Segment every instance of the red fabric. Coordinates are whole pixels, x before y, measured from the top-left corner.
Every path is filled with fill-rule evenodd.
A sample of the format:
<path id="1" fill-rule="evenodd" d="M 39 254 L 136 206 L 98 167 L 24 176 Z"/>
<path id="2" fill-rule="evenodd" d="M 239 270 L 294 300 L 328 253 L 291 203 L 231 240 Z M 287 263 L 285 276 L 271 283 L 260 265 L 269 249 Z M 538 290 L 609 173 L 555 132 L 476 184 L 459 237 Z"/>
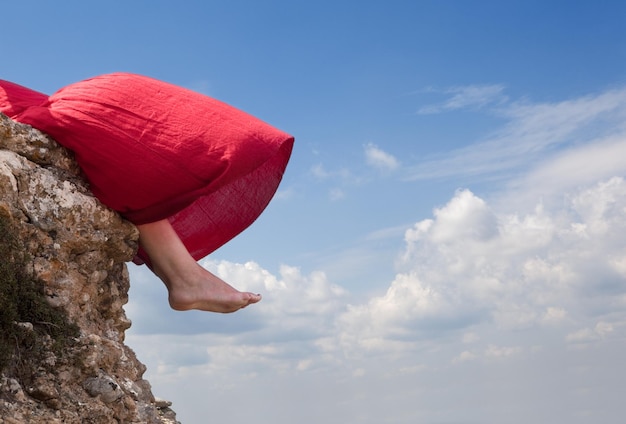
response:
<path id="1" fill-rule="evenodd" d="M 198 259 L 214 251 L 249 226 L 262 212 L 276 191 L 290 156 L 294 138 L 248 114 L 219 101 L 192 91 L 147 77 L 131 74 L 117 73 L 97 77 L 66 86 L 49 97 L 10 83 L 0 81 L 0 109 L 14 119 L 43 131 L 74 152 L 94 194 L 104 203 L 135 224 L 140 224 L 168 218 L 193 257 Z"/>
<path id="2" fill-rule="evenodd" d="M 47 99 L 47 95 L 35 91 L 30 89 L 8 81 L 0 80 L 0 111 L 9 117 L 14 118 L 30 106 L 42 104 Z"/>

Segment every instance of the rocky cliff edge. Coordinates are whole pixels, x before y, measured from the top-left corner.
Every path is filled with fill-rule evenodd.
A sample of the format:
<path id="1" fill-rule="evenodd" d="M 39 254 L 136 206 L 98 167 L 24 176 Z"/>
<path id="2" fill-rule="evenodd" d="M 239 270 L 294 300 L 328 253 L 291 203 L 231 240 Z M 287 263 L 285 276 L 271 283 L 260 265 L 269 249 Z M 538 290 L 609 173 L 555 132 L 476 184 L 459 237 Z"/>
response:
<path id="1" fill-rule="evenodd" d="M 142 378 L 146 368 L 124 342 L 125 332 L 131 325 L 123 310 L 129 287 L 129 277 L 125 262 L 131 260 L 137 247 L 138 234 L 135 227 L 107 208 L 91 195 L 71 154 L 53 140 L 35 129 L 15 122 L 0 113 L 0 424 L 35 423 L 178 423 L 167 402 L 155 400 L 149 383 Z"/>

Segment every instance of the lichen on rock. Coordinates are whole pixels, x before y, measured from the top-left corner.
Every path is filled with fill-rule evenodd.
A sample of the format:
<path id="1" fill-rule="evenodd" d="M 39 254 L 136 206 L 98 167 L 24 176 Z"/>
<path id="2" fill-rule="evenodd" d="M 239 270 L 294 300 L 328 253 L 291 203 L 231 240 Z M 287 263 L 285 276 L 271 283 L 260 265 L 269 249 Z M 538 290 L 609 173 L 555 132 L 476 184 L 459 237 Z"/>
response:
<path id="1" fill-rule="evenodd" d="M 132 259 L 137 249 L 138 233 L 134 226 L 100 203 L 90 192 L 72 155 L 53 140 L 35 129 L 15 122 L 0 113 L 0 272 L 0 380 L 0 423 L 176 423 L 175 415 L 167 403 L 155 400 L 148 381 L 142 379 L 146 368 L 124 342 L 124 333 L 131 325 L 122 308 L 128 299 L 129 277 L 125 262 Z"/>

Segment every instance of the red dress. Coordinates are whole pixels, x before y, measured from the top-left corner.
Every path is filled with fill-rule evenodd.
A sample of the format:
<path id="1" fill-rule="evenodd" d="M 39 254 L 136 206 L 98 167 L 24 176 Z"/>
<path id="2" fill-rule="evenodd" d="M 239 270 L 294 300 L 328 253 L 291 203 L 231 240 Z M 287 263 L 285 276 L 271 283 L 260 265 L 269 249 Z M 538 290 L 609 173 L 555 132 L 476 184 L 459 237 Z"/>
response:
<path id="1" fill-rule="evenodd" d="M 117 73 L 96 77 L 64 87 L 49 97 L 16 84 L 0 80 L 0 111 L 16 121 L 30 125 L 49 135 L 74 153 L 95 195 L 105 204 L 135 224 L 148 223 L 167 218 L 193 257 L 199 259 L 214 251 L 249 226 L 265 208 L 277 189 L 289 159 L 294 141 L 293 137 L 248 114 L 219 101 L 192 91 L 147 77 L 124 73 Z"/>

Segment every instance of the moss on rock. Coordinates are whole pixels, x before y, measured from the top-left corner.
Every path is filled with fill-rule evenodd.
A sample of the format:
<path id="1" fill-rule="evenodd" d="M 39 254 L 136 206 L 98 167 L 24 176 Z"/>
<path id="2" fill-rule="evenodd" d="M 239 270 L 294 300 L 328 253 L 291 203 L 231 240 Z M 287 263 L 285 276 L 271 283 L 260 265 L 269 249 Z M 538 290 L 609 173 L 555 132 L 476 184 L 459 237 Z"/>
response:
<path id="1" fill-rule="evenodd" d="M 43 288 L 43 283 L 29 276 L 25 271 L 25 258 L 20 253 L 19 242 L 7 220 L 0 216 L 0 371 L 12 366 L 25 367 L 20 358 L 24 356 L 32 358 L 32 355 L 21 355 L 22 351 L 27 350 L 35 354 L 39 351 L 44 351 L 44 344 L 51 340 L 56 351 L 63 349 L 71 340 L 79 335 L 78 327 L 69 321 L 63 310 L 53 307 L 47 302 Z"/>

